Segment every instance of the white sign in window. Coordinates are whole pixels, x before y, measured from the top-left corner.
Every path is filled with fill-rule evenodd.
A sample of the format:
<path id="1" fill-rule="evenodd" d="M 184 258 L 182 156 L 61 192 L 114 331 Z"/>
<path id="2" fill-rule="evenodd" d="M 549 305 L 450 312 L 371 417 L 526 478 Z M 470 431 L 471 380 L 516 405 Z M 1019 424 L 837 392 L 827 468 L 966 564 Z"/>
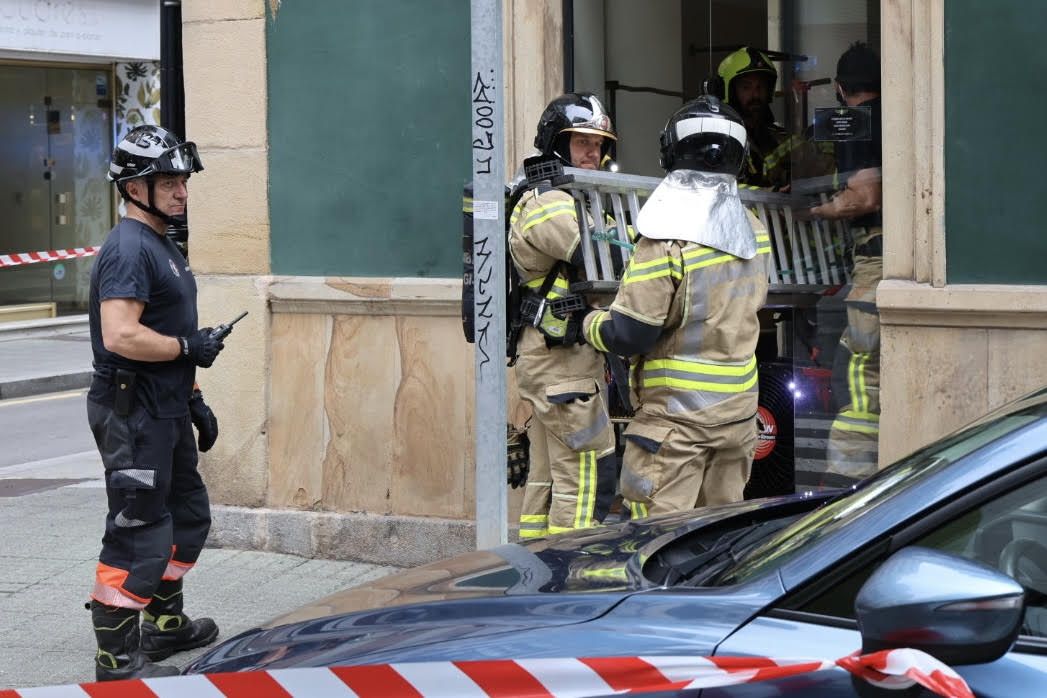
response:
<path id="1" fill-rule="evenodd" d="M 44 53 L 132 60 L 158 60 L 160 56 L 160 2 L 153 0 L 0 0 L 0 51 L 9 56 L 13 52 Z"/>

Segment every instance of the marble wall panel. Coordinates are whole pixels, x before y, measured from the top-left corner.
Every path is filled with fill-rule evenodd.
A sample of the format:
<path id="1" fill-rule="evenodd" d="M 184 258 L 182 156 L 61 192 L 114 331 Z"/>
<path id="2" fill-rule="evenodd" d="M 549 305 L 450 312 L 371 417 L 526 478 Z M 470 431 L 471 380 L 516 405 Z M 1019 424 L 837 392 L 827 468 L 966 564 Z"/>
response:
<path id="1" fill-rule="evenodd" d="M 325 402 L 326 385 L 324 368 L 331 343 L 331 317 L 319 314 L 275 314 L 271 323 L 272 359 L 270 402 L 269 477 L 268 506 L 318 510 L 325 498 L 322 465 L 331 434 Z"/>
<path id="2" fill-rule="evenodd" d="M 881 467 L 972 421 L 989 409 L 989 330 L 977 328 L 960 328 L 884 326 L 882 330 L 880 456 Z"/>
<path id="3" fill-rule="evenodd" d="M 225 341 L 225 348 L 210 369 L 197 369 L 196 377 L 206 400 L 219 421 L 219 437 L 211 450 L 200 455 L 200 468 L 213 503 L 242 506 L 263 506 L 267 498 L 268 472 L 267 453 L 269 414 L 269 375 L 270 365 L 268 349 L 271 316 L 268 311 L 265 287 L 253 277 L 206 275 L 197 278 L 199 291 L 198 302 L 201 325 L 212 326 L 232 320 L 242 310 L 249 314 L 236 324 L 233 332 Z"/>
<path id="4" fill-rule="evenodd" d="M 393 429 L 393 479 L 401 486 L 394 488 L 391 504 L 399 512 L 416 512 L 423 515 L 460 518 L 468 514 L 474 497 L 472 458 L 474 435 L 471 414 L 472 391 L 467 382 L 472 376 L 471 357 L 465 352 L 453 350 L 461 343 L 461 332 L 447 318 L 407 316 L 396 319 L 400 364 L 400 382 L 396 389 Z"/>
<path id="5" fill-rule="evenodd" d="M 393 421 L 395 389 L 400 379 L 400 365 L 394 318 L 385 316 L 334 315 L 333 331 L 329 354 L 313 368 L 326 371 L 323 400 L 330 418 L 331 439 L 322 458 L 324 509 L 336 511 L 361 511 L 381 514 L 394 513 L 391 504 L 393 448 L 391 425 Z"/>
<path id="6" fill-rule="evenodd" d="M 991 409 L 1042 387 L 1047 387 L 1047 331 L 1030 329 L 1020 330 L 992 329 L 988 335 L 988 354 L 991 359 L 988 366 L 988 408 Z"/>

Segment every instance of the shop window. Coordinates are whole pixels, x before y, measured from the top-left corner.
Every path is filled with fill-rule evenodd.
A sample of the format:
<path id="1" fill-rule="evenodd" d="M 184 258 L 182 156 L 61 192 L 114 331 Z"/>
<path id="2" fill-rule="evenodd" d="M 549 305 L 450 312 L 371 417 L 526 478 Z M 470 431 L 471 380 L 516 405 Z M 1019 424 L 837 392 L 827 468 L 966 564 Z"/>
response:
<path id="1" fill-rule="evenodd" d="M 847 484 L 877 469 L 879 428 L 879 324 L 874 292 L 882 273 L 879 74 L 880 8 L 877 0 L 653 0 L 643 3 L 576 0 L 565 4 L 570 14 L 566 90 L 595 92 L 607 104 L 618 133 L 616 164 L 622 173 L 660 177 L 658 135 L 669 115 L 685 101 L 707 92 L 717 94 L 742 113 L 749 134 L 750 156 L 740 176 L 743 198 L 769 226 L 774 246 L 771 295 L 761 315 L 762 335 L 757 351 L 761 384 L 760 444 L 747 497 Z"/>

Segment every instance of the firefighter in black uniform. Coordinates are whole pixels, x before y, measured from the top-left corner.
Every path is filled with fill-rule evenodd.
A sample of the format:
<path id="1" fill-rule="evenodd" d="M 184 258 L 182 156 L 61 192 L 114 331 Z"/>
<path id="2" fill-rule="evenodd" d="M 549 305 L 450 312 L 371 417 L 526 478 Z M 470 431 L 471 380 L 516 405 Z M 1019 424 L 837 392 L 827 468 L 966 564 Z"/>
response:
<path id="1" fill-rule="evenodd" d="M 867 110 L 869 127 L 865 140 L 849 140 L 837 144 L 837 177 L 841 187 L 829 201 L 810 210 L 809 215 L 825 219 L 846 221 L 851 241 L 851 287 L 845 299 L 847 321 L 833 365 L 833 392 L 838 411 L 831 428 L 827 452 L 828 472 L 852 478 L 861 478 L 877 471 L 880 406 L 880 326 L 875 289 L 883 277 L 882 246 L 882 115 L 880 93 L 880 63 L 878 55 L 866 44 L 856 41 L 838 59 L 836 82 L 838 101 L 849 108 Z"/>
<path id="2" fill-rule="evenodd" d="M 206 487 L 197 469 L 198 453 L 192 424 L 200 431 L 199 448 L 206 451 L 217 437 L 217 422 L 195 387 L 195 367 L 209 367 L 224 346 L 207 328 L 198 329 L 196 283 L 184 256 L 164 232 L 185 213 L 188 176 L 203 169 L 195 146 L 156 126 L 138 126 L 122 139 L 113 152 L 108 178 L 116 183 L 128 211 L 109 234 L 97 257 L 91 273 L 89 316 L 95 373 L 87 398 L 88 419 L 105 468 L 108 513 L 90 606 L 98 646 L 95 668 L 98 681 L 178 674 L 176 667 L 150 664 L 175 652 L 205 645 L 216 639 L 219 630 L 211 618 L 191 620 L 182 612 L 182 577 L 196 563 L 211 525 Z"/>

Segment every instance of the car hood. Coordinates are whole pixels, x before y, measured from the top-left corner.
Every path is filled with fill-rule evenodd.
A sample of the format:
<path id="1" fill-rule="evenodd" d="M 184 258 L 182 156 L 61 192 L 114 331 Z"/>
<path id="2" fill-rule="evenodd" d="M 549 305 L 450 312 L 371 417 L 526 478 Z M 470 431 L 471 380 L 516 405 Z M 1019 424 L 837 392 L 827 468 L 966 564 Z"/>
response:
<path id="1" fill-rule="evenodd" d="M 333 594 L 264 623 L 265 628 L 366 610 L 414 604 L 485 597 L 640 590 L 656 586 L 643 578 L 640 573 L 644 560 L 670 540 L 737 515 L 790 503 L 806 497 L 797 495 L 752 501 L 675 513 L 558 535 L 524 544 L 510 544 L 458 556 L 394 574 L 379 580 Z"/>
<path id="2" fill-rule="evenodd" d="M 185 670 L 189 673 L 394 661 L 433 656 L 483 657 L 496 647 L 513 645 L 515 654 L 528 633 L 559 625 L 557 637 L 568 638 L 581 623 L 593 631 L 576 631 L 589 638 L 600 629 L 599 620 L 629 597 L 657 587 L 641 576 L 642 563 L 655 551 L 682 535 L 737 515 L 797 499 L 784 497 L 684 512 L 554 536 L 522 545 L 512 544 L 466 554 L 407 571 L 330 596 L 266 623 L 263 627 L 239 635 L 203 655 Z M 621 637 L 636 620 L 623 629 L 605 618 L 605 637 Z M 535 657 L 554 651 L 547 639 L 533 642 Z M 711 650 L 711 644 L 691 649 Z"/>

